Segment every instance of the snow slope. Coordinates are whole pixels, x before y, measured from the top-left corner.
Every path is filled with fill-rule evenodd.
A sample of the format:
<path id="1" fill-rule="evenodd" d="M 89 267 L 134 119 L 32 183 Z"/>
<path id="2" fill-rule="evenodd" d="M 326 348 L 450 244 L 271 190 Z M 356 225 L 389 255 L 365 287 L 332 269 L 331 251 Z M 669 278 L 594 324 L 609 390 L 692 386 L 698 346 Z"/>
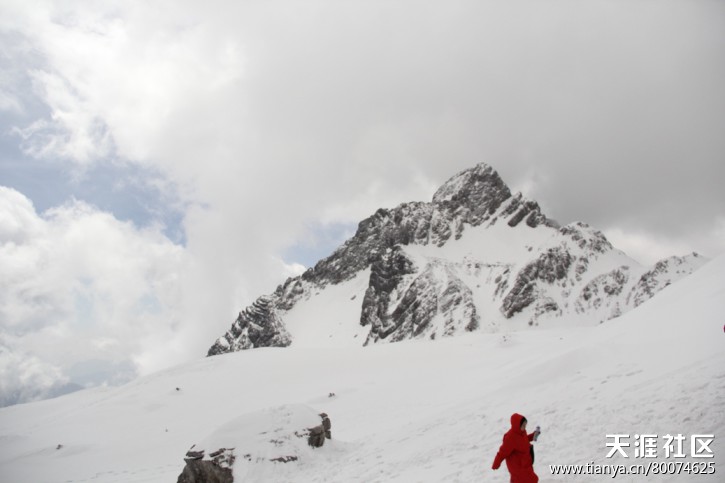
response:
<path id="1" fill-rule="evenodd" d="M 317 451 L 298 444 L 299 461 L 285 464 L 262 460 L 246 461 L 234 470 L 248 481 L 295 482 L 430 482 L 509 481 L 505 469 L 494 472 L 490 467 L 512 412 L 520 412 L 543 431 L 536 445 L 536 470 L 542 482 L 644 481 L 725 481 L 725 256 L 721 256 L 622 316 L 593 327 L 559 328 L 492 333 L 479 332 L 434 341 L 416 340 L 365 347 L 313 347 L 265 348 L 210 357 L 143 378 L 118 388 L 97 388 L 46 401 L 0 409 L 0 482 L 144 482 L 175 481 L 184 466 L 183 457 L 192 444 L 210 445 L 235 443 L 246 451 L 270 454 L 257 440 L 262 413 L 283 418 L 269 430 L 294 430 L 299 423 L 282 415 L 326 411 L 332 420 L 333 439 Z M 648 460 L 607 459 L 606 434 L 714 434 L 715 475 L 625 476 L 552 476 L 549 464 L 646 464 Z"/>

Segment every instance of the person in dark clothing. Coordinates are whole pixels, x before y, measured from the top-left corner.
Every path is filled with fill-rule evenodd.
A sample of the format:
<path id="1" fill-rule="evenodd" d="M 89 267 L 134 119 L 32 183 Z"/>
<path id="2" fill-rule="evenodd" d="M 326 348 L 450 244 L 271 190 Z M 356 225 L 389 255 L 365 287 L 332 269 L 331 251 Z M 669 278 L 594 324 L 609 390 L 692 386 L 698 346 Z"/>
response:
<path id="1" fill-rule="evenodd" d="M 533 454 L 531 441 L 536 439 L 539 433 L 538 430 L 528 435 L 526 429 L 527 421 L 525 417 L 515 412 L 511 417 L 511 429 L 504 435 L 502 444 L 495 457 L 492 467 L 493 470 L 497 470 L 505 459 L 511 478 L 510 483 L 538 483 L 538 478 L 533 469 Z"/>

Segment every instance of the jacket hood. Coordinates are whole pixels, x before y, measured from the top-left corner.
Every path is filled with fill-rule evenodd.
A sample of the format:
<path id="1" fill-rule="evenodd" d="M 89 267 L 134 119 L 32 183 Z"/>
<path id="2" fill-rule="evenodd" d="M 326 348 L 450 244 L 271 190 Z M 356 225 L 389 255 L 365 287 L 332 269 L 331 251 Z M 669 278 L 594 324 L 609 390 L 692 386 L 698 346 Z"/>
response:
<path id="1" fill-rule="evenodd" d="M 522 420 L 526 419 L 523 415 L 516 413 L 514 413 L 511 417 L 511 425 L 512 429 L 516 431 L 520 431 L 522 429 L 520 428 Z"/>

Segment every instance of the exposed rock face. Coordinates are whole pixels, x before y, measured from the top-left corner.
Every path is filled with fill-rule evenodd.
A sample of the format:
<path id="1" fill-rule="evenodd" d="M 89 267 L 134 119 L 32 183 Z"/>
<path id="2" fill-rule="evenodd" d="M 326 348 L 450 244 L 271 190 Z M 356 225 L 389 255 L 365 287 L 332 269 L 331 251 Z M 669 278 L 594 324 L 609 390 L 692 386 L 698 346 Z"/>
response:
<path id="1" fill-rule="evenodd" d="M 396 301 L 393 311 L 388 310 L 389 301 L 386 301 L 383 316 L 377 316 L 374 320 L 366 344 L 384 339 L 394 342 L 412 338 L 446 336 L 453 335 L 462 325 L 467 332 L 478 328 L 479 321 L 471 290 L 456 275 L 453 269 L 445 261 L 435 260 L 429 263 Z M 382 305 L 372 305 L 377 308 Z"/>
<path id="2" fill-rule="evenodd" d="M 185 458 L 186 464 L 182 472 L 178 478 L 176 483 L 233 483 L 234 480 L 231 467 L 234 463 L 235 458 L 232 451 L 225 448 L 223 448 L 209 455 L 209 459 L 205 459 L 204 450 L 196 451 L 192 449 L 187 454 Z"/>
<path id="3" fill-rule="evenodd" d="M 627 298 L 627 304 L 631 303 L 635 307 L 640 305 L 662 289 L 686 275 L 690 274 L 693 270 L 693 266 L 698 268 L 706 262 L 706 259 L 696 253 L 693 253 L 684 257 L 680 257 L 674 256 L 657 262 L 652 270 L 650 270 L 641 276 L 630 292 Z"/>
<path id="4" fill-rule="evenodd" d="M 416 273 L 416 269 L 413 263 L 398 246 L 387 250 L 374 260 L 371 266 L 371 271 L 369 285 L 363 301 L 360 323 L 364 326 L 371 325 L 371 334 L 376 334 L 380 337 L 384 337 L 394 330 L 394 324 L 388 315 L 391 298 L 405 276 Z"/>
<path id="5" fill-rule="evenodd" d="M 522 321 L 531 325 L 567 314 L 602 320 L 617 316 L 650 298 L 665 286 L 701 265 L 696 257 L 667 259 L 648 271 L 613 247 L 602 233 L 580 222 L 562 227 L 542 214 L 538 204 L 510 191 L 503 181 L 489 165 L 481 164 L 454 176 L 436 191 L 431 202 L 404 203 L 393 209 L 381 209 L 359 224 L 356 234 L 333 253 L 300 276 L 289 279 L 271 295 L 261 297 L 241 313 L 228 332 L 209 349 L 209 355 L 257 347 L 285 347 L 295 342 L 285 327 L 285 315 L 329 286 L 346 284 L 366 269 L 371 269 L 367 288 L 359 294 L 362 304 L 356 319 L 368 332 L 363 344 L 400 341 L 411 338 L 434 338 L 482 328 L 492 330 L 508 321 Z"/>
<path id="6" fill-rule="evenodd" d="M 561 234 L 568 238 L 581 249 L 596 254 L 601 254 L 613 249 L 613 247 L 600 231 L 593 230 L 585 223 L 578 222 L 563 227 L 559 230 Z"/>
<path id="7" fill-rule="evenodd" d="M 256 347 L 285 347 L 291 344 L 291 339 L 278 315 L 275 305 L 276 298 L 263 296 L 257 299 L 252 306 L 241 312 L 230 330 L 224 338 L 218 340 L 210 352 L 220 353 L 248 349 Z"/>
<path id="8" fill-rule="evenodd" d="M 575 310 L 579 313 L 597 313 L 601 321 L 615 318 L 647 301 L 669 285 L 692 273 L 706 262 L 706 258 L 694 253 L 684 257 L 671 257 L 657 263 L 653 269 L 645 271 L 640 271 L 641 275 L 633 274 L 634 267 L 622 266 L 593 278 L 581 291 L 575 302 Z"/>
<path id="9" fill-rule="evenodd" d="M 540 255 L 538 259 L 528 264 L 520 271 L 516 277 L 514 285 L 503 300 L 502 310 L 505 317 L 509 318 L 534 303 L 541 296 L 537 291 L 537 283 L 552 284 L 565 278 L 568 274 L 573 261 L 571 254 L 560 246 L 549 249 Z"/>
<path id="10" fill-rule="evenodd" d="M 221 468 L 209 461 L 201 460 L 192 460 L 187 462 L 182 472 L 177 479 L 177 483 L 233 483 L 232 469 L 228 468 Z"/>
<path id="11" fill-rule="evenodd" d="M 622 266 L 609 272 L 596 277 L 584 287 L 576 301 L 576 310 L 581 313 L 600 308 L 614 297 L 621 295 L 630 279 L 630 268 L 627 266 Z M 613 318 L 621 314 L 622 309 L 620 304 L 616 303 L 609 318 Z"/>

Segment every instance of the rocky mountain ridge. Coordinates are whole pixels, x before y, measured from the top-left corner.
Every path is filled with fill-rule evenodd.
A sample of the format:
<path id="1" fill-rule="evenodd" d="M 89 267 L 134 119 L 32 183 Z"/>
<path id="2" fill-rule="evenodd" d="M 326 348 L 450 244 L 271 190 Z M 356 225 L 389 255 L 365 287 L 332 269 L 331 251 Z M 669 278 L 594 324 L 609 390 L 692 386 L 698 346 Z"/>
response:
<path id="1" fill-rule="evenodd" d="M 296 343 L 285 322 L 304 304 L 313 304 L 315 296 L 333 286 L 351 285 L 356 277 L 369 275 L 366 287 L 353 290 L 352 300 L 359 301 L 354 313 L 334 314 L 368 331 L 362 344 L 400 341 L 412 338 L 438 338 L 475 330 L 497 331 L 512 327 L 564 323 L 596 323 L 616 317 L 649 299 L 666 286 L 692 272 L 707 261 L 697 254 L 666 259 L 650 268 L 642 266 L 612 246 L 602 233 L 581 222 L 561 227 L 542 213 L 539 204 L 511 191 L 491 166 L 480 164 L 453 177 L 437 190 L 431 202 L 404 203 L 393 209 L 381 209 L 359 224 L 356 234 L 329 256 L 299 276 L 288 279 L 271 294 L 261 297 L 239 314 L 229 331 L 212 344 L 208 356 L 258 347 L 283 347 Z M 323 324 L 314 319 L 303 324 Z"/>

